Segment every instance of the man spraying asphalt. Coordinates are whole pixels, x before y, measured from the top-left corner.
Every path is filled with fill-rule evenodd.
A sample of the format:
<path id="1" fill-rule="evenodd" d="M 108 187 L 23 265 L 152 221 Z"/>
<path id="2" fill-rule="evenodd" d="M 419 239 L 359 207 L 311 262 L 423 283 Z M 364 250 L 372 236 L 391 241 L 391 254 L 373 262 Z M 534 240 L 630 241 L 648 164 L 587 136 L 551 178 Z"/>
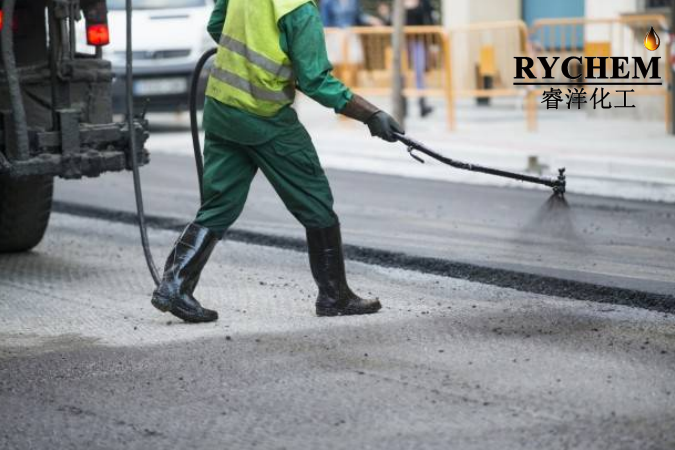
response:
<path id="1" fill-rule="evenodd" d="M 217 312 L 204 308 L 193 296 L 200 274 L 216 244 L 241 213 L 252 181 L 258 169 L 262 171 L 291 213 L 306 229 L 311 271 L 319 291 L 316 303 L 316 315 L 327 316 L 376 313 L 381 307 L 379 300 L 363 299 L 351 291 L 346 279 L 339 221 L 333 209 L 332 193 L 310 137 L 292 106 L 297 89 L 321 104 L 367 125 L 372 135 L 391 142 L 396 140 L 394 133 L 403 131 L 393 118 L 351 91 L 331 74 L 331 66 L 327 58 L 323 27 L 316 4 L 310 0 L 217 0 L 207 30 L 218 44 L 218 52 L 207 85 L 203 124 L 205 131 L 203 201 L 195 220 L 185 228 L 168 257 L 161 282 L 153 294 L 151 303 L 161 311 L 167 311 L 188 322 L 207 322 L 217 320 Z"/>

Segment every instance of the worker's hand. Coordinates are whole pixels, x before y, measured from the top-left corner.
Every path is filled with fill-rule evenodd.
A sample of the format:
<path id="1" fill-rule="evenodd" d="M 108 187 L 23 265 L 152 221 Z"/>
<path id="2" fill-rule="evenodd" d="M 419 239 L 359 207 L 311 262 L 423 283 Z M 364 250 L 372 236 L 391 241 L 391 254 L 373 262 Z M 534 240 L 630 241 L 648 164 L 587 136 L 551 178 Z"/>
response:
<path id="1" fill-rule="evenodd" d="M 352 98 L 343 108 L 340 113 L 346 116 L 360 121 L 368 126 L 372 136 L 376 136 L 390 142 L 396 142 L 394 132 L 404 134 L 402 127 L 388 114 L 378 108 L 359 95 L 353 94 Z"/>
<path id="2" fill-rule="evenodd" d="M 396 121 L 396 120 L 384 111 L 378 111 L 369 118 L 366 122 L 372 136 L 375 136 L 389 142 L 395 142 L 396 138 L 394 134 L 396 132 L 401 134 L 405 134 L 404 130 Z"/>

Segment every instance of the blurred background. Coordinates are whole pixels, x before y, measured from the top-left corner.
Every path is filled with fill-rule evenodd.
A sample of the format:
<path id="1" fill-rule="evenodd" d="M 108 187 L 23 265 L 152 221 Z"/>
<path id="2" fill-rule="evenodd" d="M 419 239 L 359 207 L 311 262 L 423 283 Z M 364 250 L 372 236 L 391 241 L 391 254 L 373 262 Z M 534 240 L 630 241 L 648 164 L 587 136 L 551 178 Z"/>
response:
<path id="1" fill-rule="evenodd" d="M 672 98 L 670 94 L 670 0 L 404 0 L 405 36 L 401 54 L 403 118 L 409 134 L 457 157 L 479 163 L 497 163 L 505 168 L 542 173 L 553 167 L 566 166 L 573 181 L 569 188 L 573 192 L 667 201 L 675 200 L 675 155 L 673 151 Z M 137 0 L 134 21 L 134 91 L 137 109 L 149 111 L 154 134 L 148 144 L 151 152 L 191 153 L 186 110 L 190 74 L 200 54 L 214 45 L 204 28 L 213 7 L 213 0 Z M 386 109 L 394 110 L 393 99 L 392 0 L 323 0 L 318 3 L 325 26 L 327 48 L 337 76 L 357 92 Z M 561 86 L 563 102 L 557 110 L 547 110 L 543 95 L 551 86 L 513 86 L 516 56 L 545 57 L 591 56 L 660 57 L 659 73 L 665 83 L 661 86 L 645 86 L 627 94 L 627 104 L 636 108 L 594 108 L 591 101 L 571 110 L 566 107 L 567 86 Z M 296 107 L 313 136 L 326 167 L 485 184 L 505 184 L 504 180 L 412 164 L 385 144 L 371 141 L 359 125 L 348 122 L 301 96 Z M 124 112 L 124 1 L 108 1 L 111 44 L 103 49 L 104 57 L 111 60 L 117 75 L 113 87 L 115 110 Z M 652 53 L 644 47 L 644 38 L 652 26 L 660 38 L 661 46 Z M 609 102 L 616 106 L 623 104 L 623 94 L 608 86 Z M 558 64 L 554 72 L 557 81 L 564 81 Z M 588 85 L 586 101 L 595 89 Z M 369 151 L 353 151 L 367 144 Z"/>

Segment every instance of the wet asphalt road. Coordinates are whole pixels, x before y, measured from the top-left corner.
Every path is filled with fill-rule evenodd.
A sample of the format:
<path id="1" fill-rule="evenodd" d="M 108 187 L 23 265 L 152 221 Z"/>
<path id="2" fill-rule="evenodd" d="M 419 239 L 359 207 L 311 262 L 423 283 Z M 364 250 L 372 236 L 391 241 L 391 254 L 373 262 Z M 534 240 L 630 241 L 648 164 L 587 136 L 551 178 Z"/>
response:
<path id="1" fill-rule="evenodd" d="M 347 265 L 355 289 L 382 298 L 386 308 L 375 316 L 319 319 L 312 314 L 313 287 L 304 253 L 231 241 L 221 242 L 197 292 L 203 303 L 220 311 L 222 319 L 213 325 L 189 326 L 156 312 L 148 303 L 151 288 L 134 226 L 55 213 L 46 239 L 34 253 L 0 257 L 0 449 L 77 448 L 446 449 L 670 449 L 675 447 L 675 315 L 580 300 L 532 293 L 434 275 L 354 262 Z M 364 173 L 328 170 L 347 243 L 369 248 L 668 295 L 675 295 L 675 206 L 570 195 L 567 205 L 547 203 L 547 192 L 474 186 Z M 142 169 L 148 214 L 187 222 L 194 215 L 198 198 L 192 158 L 155 152 L 152 164 Z M 125 172 L 92 180 L 56 182 L 58 203 L 133 212 L 132 177 Z M 261 176 L 257 177 L 237 228 L 275 236 L 303 238 L 303 232 Z M 150 237 L 159 264 L 177 233 L 152 228 Z"/>
<path id="2" fill-rule="evenodd" d="M 221 312 L 218 323 L 199 326 L 186 325 L 153 310 L 148 301 L 152 287 L 139 250 L 135 227 L 55 213 L 47 239 L 31 254 L 0 256 L 0 444 L 0 449 L 183 449 L 187 448 L 270 449 L 671 449 L 675 447 L 675 315 L 533 294 L 454 279 L 351 262 L 347 266 L 353 286 L 363 294 L 377 294 L 386 305 L 380 314 L 365 317 L 317 318 L 311 313 L 314 290 L 304 253 L 227 241 L 218 246 L 196 292 L 203 302 Z M 150 230 L 157 254 L 169 248 L 176 232 Z"/>
<path id="3" fill-rule="evenodd" d="M 675 295 L 675 205 L 576 195 L 567 195 L 568 206 L 549 202 L 547 191 L 469 185 L 336 170 L 328 170 L 346 243 L 422 257 L 430 257 L 531 274 L 541 275 L 671 296 Z M 193 158 L 155 152 L 150 165 L 142 169 L 147 214 L 189 221 L 199 205 Z M 100 179 L 57 182 L 56 200 L 75 204 L 134 212 L 133 190 L 130 173 L 104 175 Z M 254 182 L 246 207 L 235 228 L 274 235 L 304 238 L 304 231 L 286 210 L 263 176 L 259 174 Z"/>

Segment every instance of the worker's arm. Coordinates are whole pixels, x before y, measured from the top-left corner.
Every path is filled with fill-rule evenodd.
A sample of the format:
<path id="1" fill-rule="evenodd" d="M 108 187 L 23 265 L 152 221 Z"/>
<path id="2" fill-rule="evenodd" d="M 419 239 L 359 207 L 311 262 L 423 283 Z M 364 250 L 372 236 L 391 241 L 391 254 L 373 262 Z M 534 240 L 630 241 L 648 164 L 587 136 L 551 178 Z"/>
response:
<path id="1" fill-rule="evenodd" d="M 291 59 L 298 89 L 305 94 L 319 103 L 338 112 L 343 108 L 352 97 L 351 91 L 340 81 L 331 74 L 332 68 L 327 55 L 323 26 L 318 9 L 312 2 L 308 2 L 285 16 L 279 22 L 281 46 Z"/>
<path id="2" fill-rule="evenodd" d="M 319 12 L 314 3 L 308 2 L 282 18 L 279 24 L 281 32 L 281 46 L 291 59 L 298 89 L 324 106 L 332 108 L 337 112 L 367 124 L 372 135 L 390 141 L 396 141 L 394 132 L 403 133 L 404 131 L 397 122 L 386 113 L 359 96 L 354 94 L 340 81 L 331 75 L 332 68 L 327 56 L 324 33 Z"/>
<path id="3" fill-rule="evenodd" d="M 395 141 L 394 132 L 403 133 L 403 129 L 389 115 L 359 96 L 354 94 L 340 81 L 331 75 L 332 67 L 328 59 L 322 21 L 314 3 L 308 2 L 283 17 L 279 24 L 281 32 L 281 46 L 291 59 L 298 89 L 319 103 L 351 118 L 361 121 L 367 125 L 372 135 L 390 141 Z"/>
<path id="4" fill-rule="evenodd" d="M 223 30 L 228 0 L 217 0 L 213 11 L 211 15 L 207 26 L 207 30 L 209 34 L 217 44 L 219 42 Z"/>

